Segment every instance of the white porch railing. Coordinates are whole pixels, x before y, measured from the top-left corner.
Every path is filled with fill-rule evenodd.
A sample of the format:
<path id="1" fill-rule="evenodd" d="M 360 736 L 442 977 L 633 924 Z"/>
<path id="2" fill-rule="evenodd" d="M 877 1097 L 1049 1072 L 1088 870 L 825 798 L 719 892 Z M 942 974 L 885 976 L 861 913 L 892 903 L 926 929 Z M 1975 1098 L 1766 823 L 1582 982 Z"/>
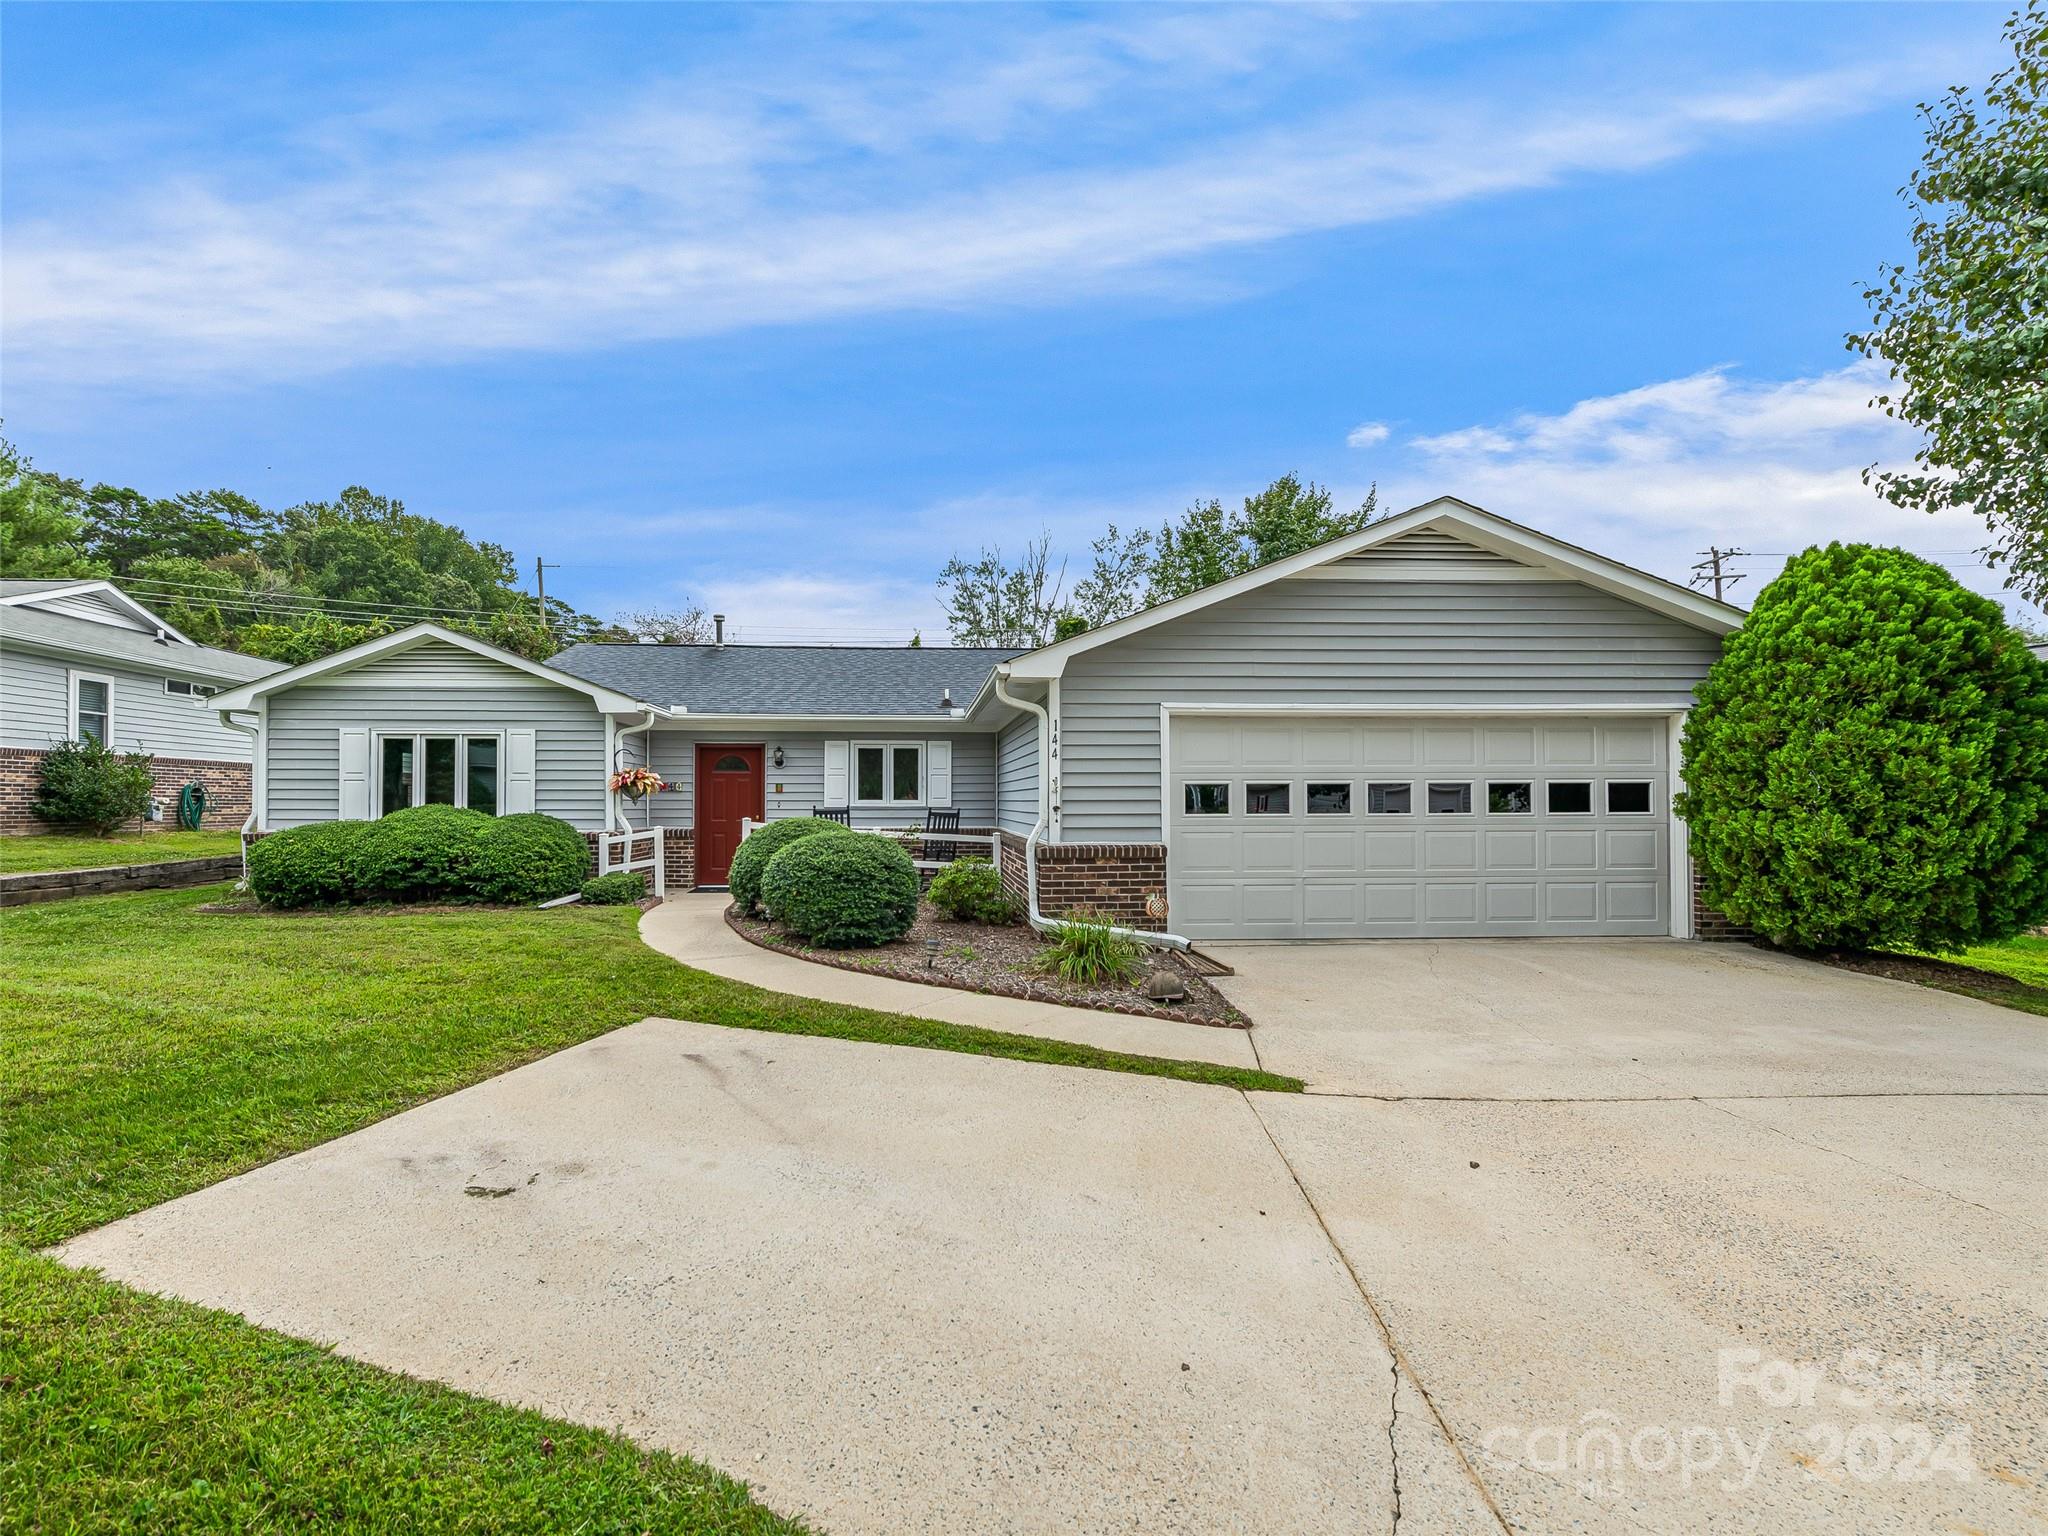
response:
<path id="1" fill-rule="evenodd" d="M 661 828 L 608 830 L 598 834 L 598 872 L 600 876 L 616 872 L 652 872 L 651 889 L 658 898 L 665 899 L 666 889 L 665 875 L 664 832 Z"/>
<path id="2" fill-rule="evenodd" d="M 956 844 L 955 859 L 972 846 L 973 855 L 985 857 L 992 863 L 997 862 L 998 834 L 993 832 L 927 830 L 920 828 L 880 828 L 860 827 L 849 829 L 860 833 L 888 838 L 902 844 L 917 844 L 919 854 L 930 844 Z M 943 869 L 952 859 L 931 859 L 913 855 L 913 864 L 921 870 Z M 741 841 L 766 823 L 743 817 L 741 824 Z"/>

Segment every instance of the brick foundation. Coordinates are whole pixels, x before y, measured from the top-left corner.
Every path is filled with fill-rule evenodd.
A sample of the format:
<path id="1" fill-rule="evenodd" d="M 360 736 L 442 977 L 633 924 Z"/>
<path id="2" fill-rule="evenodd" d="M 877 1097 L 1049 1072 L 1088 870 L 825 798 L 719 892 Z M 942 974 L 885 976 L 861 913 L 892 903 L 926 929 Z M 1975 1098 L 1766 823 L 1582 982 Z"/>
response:
<path id="1" fill-rule="evenodd" d="M 207 829 L 232 830 L 244 824 L 251 809 L 250 766 L 244 763 L 157 756 L 151 763 L 153 793 L 162 806 L 163 819 L 157 823 L 138 818 L 122 831 L 177 830 L 176 809 L 178 795 L 186 783 L 198 781 L 209 797 L 202 825 Z M 46 752 L 34 749 L 0 748 L 0 835 L 42 833 L 62 830 L 35 817 L 29 809 L 39 794 L 39 765 Z"/>
<path id="2" fill-rule="evenodd" d="M 1147 897 L 1166 895 L 1166 851 L 1162 844 L 1040 844 L 1037 852 L 1040 911 L 1054 917 L 1085 908 L 1127 926 L 1158 928 L 1166 924 L 1146 911 Z M 1028 897 L 1024 838 L 1004 831 L 1000 836 L 999 863 L 1003 890 L 1022 905 Z"/>
<path id="3" fill-rule="evenodd" d="M 1692 930 L 1694 938 L 1704 941 L 1749 941 L 1757 937 L 1752 931 L 1705 904 L 1703 900 L 1701 875 L 1695 865 L 1691 880 Z"/>

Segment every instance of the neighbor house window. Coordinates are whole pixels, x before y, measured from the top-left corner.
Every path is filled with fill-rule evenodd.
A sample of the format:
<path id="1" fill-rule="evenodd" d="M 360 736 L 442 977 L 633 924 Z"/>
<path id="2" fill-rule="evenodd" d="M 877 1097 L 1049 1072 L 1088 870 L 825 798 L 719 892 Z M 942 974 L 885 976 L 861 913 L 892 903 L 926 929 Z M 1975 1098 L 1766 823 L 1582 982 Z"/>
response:
<path id="1" fill-rule="evenodd" d="M 1430 814 L 1469 814 L 1472 809 L 1472 787 L 1470 783 L 1430 782 L 1427 792 L 1427 809 Z"/>
<path id="2" fill-rule="evenodd" d="M 1350 814 L 1352 786 L 1348 783 L 1311 783 L 1306 784 L 1305 807 L 1309 815 L 1335 815 Z"/>
<path id="3" fill-rule="evenodd" d="M 1412 813 L 1412 786 L 1406 782 L 1369 783 L 1367 798 L 1367 815 L 1404 815 Z"/>
<path id="4" fill-rule="evenodd" d="M 856 743 L 854 747 L 855 804 L 871 805 L 916 804 L 923 801 L 923 747 L 921 743 Z"/>
<path id="5" fill-rule="evenodd" d="M 183 679 L 167 678 L 163 682 L 166 694 L 184 697 L 199 698 L 210 697 L 218 691 L 215 687 Z"/>
<path id="6" fill-rule="evenodd" d="M 1547 810 L 1553 814 L 1584 814 L 1592 811 L 1592 785 L 1587 781 L 1552 781 L 1547 784 Z"/>
<path id="7" fill-rule="evenodd" d="M 440 804 L 460 806 L 496 816 L 500 802 L 502 750 L 497 734 L 381 734 L 377 738 L 378 815 L 384 815 L 417 805 Z"/>
<path id="8" fill-rule="evenodd" d="M 72 674 L 72 716 L 70 736 L 76 740 L 90 739 L 103 745 L 111 745 L 111 678 Z"/>
<path id="9" fill-rule="evenodd" d="M 1648 781 L 1610 781 L 1607 786 L 1607 808 L 1610 813 L 1629 814 L 1648 814 L 1651 809 L 1651 787 Z"/>
<path id="10" fill-rule="evenodd" d="M 1533 812 L 1533 785 L 1527 782 L 1493 782 L 1488 784 L 1487 807 L 1490 814 L 1520 814 Z"/>
<path id="11" fill-rule="evenodd" d="M 1184 808 L 1187 815 L 1226 815 L 1229 810 L 1229 784 L 1214 782 L 1189 782 L 1184 785 Z"/>
<path id="12" fill-rule="evenodd" d="M 1247 815 L 1284 815 L 1290 812 L 1290 787 L 1289 783 L 1247 783 L 1245 787 L 1245 810 Z"/>

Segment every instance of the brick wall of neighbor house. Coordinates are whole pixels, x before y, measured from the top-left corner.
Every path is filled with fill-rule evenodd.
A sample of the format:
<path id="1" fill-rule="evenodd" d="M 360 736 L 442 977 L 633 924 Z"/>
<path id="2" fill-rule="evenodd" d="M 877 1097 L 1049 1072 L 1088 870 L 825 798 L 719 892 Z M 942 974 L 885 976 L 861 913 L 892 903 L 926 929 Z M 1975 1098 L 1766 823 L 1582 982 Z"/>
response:
<path id="1" fill-rule="evenodd" d="M 154 823 L 138 819 L 128 830 L 176 830 L 176 802 L 184 784 L 197 781 L 205 788 L 209 800 L 202 825 L 209 829 L 231 830 L 243 824 L 250 811 L 250 768 L 248 764 L 211 760 L 156 757 L 150 765 L 154 792 L 162 805 L 164 820 Z M 44 753 L 35 749 L 0 748 L 0 835 L 48 832 L 54 829 L 32 815 L 30 808 L 39 791 L 39 765 Z"/>
<path id="2" fill-rule="evenodd" d="M 1702 878 L 1696 865 L 1692 871 L 1691 888 L 1693 931 L 1695 938 L 1705 941 L 1752 941 L 1756 936 L 1752 931 L 1706 905 L 1702 898 Z"/>
<path id="3" fill-rule="evenodd" d="M 1146 916 L 1146 897 L 1166 891 L 1166 849 L 1157 843 L 1121 844 L 1082 843 L 1039 846 L 1039 903 L 1041 911 L 1053 917 L 1085 907 L 1128 926 L 1149 927 L 1157 921 Z"/>
<path id="4" fill-rule="evenodd" d="M 1029 894 L 1025 860 L 1026 842 L 1025 837 L 1006 831 L 999 833 L 998 865 L 1002 890 L 1022 909 L 1027 902 Z"/>

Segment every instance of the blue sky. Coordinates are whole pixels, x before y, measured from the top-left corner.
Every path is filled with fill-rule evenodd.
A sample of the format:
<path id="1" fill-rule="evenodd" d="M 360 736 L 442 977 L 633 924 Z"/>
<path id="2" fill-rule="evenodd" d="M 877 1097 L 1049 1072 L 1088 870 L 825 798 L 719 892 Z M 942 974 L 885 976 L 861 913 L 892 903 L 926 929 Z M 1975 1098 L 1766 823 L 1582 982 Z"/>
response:
<path id="1" fill-rule="evenodd" d="M 1857 469 L 1912 446 L 1865 405 L 1876 379 L 1843 348 L 1864 281 L 1907 248 L 1898 188 L 1918 156 L 1916 102 L 1999 66 L 2001 9 L 1991 6 L 653 8 L 18 6 L 8 8 L 4 60 L 5 323 L 0 399 L 8 433 L 44 467 L 162 492 L 226 484 L 280 506 L 362 483 L 560 568 L 549 587 L 594 612 L 705 600 L 752 639 L 937 637 L 931 578 L 950 552 L 1050 534 L 1077 557 L 1106 522 L 1155 525 L 1200 496 L 1240 497 L 1288 469 L 1395 507 L 1447 492 L 1676 578 L 1709 541 L 1777 552 L 1829 537 L 1880 539 L 1943 555 L 1986 591 L 1978 525 L 1894 512 L 1858 484 Z"/>

